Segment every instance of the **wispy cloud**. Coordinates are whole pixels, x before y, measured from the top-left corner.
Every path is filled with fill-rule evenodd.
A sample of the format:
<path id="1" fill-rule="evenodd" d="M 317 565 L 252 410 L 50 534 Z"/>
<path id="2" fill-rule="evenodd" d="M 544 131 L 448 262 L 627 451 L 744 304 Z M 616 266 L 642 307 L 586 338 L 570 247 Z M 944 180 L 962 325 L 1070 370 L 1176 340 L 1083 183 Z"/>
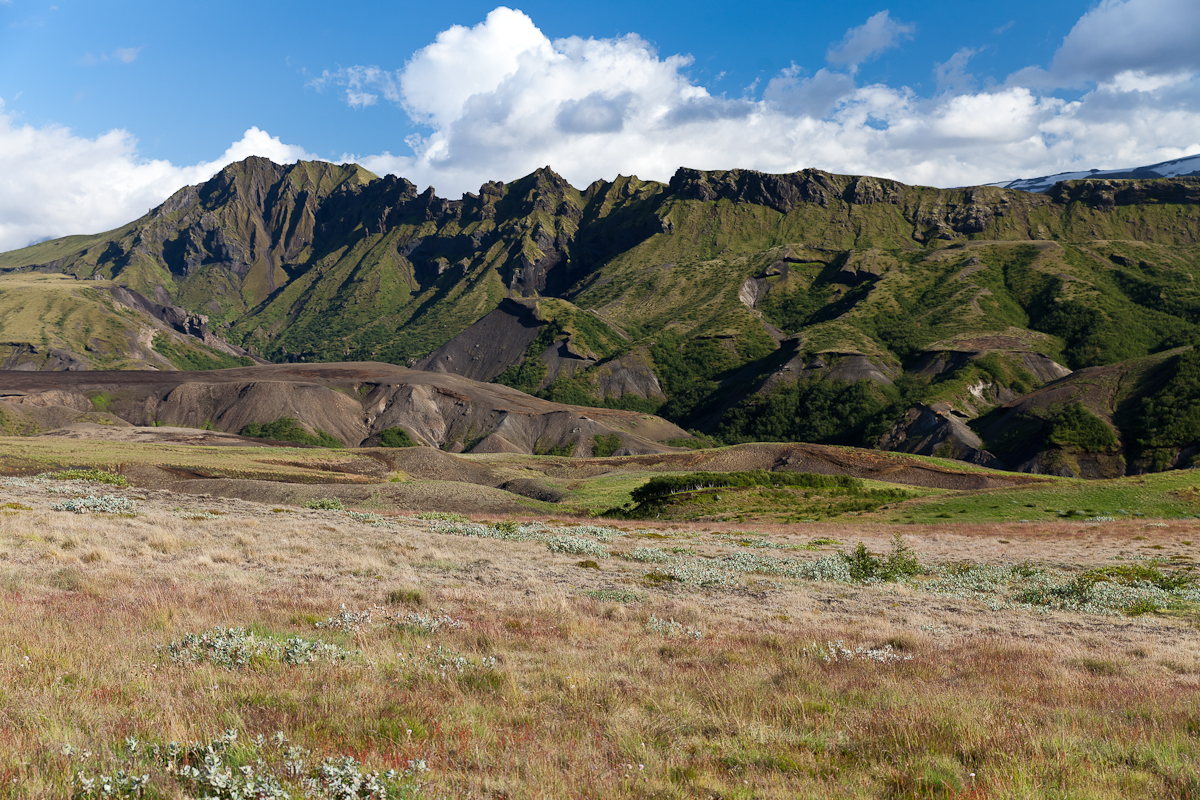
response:
<path id="1" fill-rule="evenodd" d="M 80 58 L 79 63 L 85 66 L 91 66 L 105 62 L 119 62 L 125 64 L 130 64 L 137 60 L 138 56 L 144 47 L 119 48 L 97 55 L 91 52 L 86 53 Z"/>
<path id="2" fill-rule="evenodd" d="M 352 108 L 364 108 L 376 104 L 381 94 L 386 100 L 396 103 L 401 103 L 401 92 L 398 74 L 381 69 L 376 66 L 355 66 L 332 71 L 326 70 L 318 77 L 309 81 L 308 85 L 320 91 L 332 86 L 342 87 L 345 100 Z"/>
<path id="3" fill-rule="evenodd" d="M 974 87 L 975 77 L 966 71 L 967 62 L 979 51 L 969 48 L 962 48 L 954 53 L 947 61 L 935 65 L 934 72 L 939 92 L 948 91 L 958 93 L 969 91 Z"/>
<path id="4" fill-rule="evenodd" d="M 916 26 L 891 19 L 889 11 L 885 10 L 872 15 L 864 24 L 848 30 L 840 44 L 829 49 L 825 58 L 832 64 L 845 64 L 852 74 L 857 72 L 859 65 L 873 59 L 884 51 L 897 46 L 903 39 L 911 39 Z"/>

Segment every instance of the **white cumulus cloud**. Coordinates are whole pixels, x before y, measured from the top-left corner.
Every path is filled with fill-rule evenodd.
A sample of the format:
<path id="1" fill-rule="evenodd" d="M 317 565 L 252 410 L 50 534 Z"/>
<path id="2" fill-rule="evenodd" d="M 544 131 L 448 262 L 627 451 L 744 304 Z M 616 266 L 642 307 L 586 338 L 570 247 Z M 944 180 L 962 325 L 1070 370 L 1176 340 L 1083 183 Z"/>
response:
<path id="1" fill-rule="evenodd" d="M 0 251 L 16 249 L 41 240 L 72 234 L 93 233 L 116 228 L 142 215 L 183 186 L 204 181 L 226 165 L 253 155 L 262 155 L 282 164 L 315 157 L 253 126 L 216 159 L 189 166 L 176 166 L 165 160 L 149 160 L 138 157 L 136 139 L 125 130 L 114 130 L 94 138 L 79 137 L 63 126 L 36 127 L 21 124 L 8 113 L 0 99 Z"/>
<path id="2" fill-rule="evenodd" d="M 579 186 L 620 173 L 666 181 L 680 165 L 711 169 L 742 167 L 782 173 L 812 166 L 836 172 L 880 175 L 915 183 L 954 186 L 1080 169 L 1134 166 L 1200 152 L 1200 81 L 1174 57 L 1170 74 L 1134 59 L 1122 69 L 1086 72 L 1081 54 L 1106 46 L 1103 21 L 1173 0 L 1108 0 L 1083 17 L 1068 36 L 1054 60 L 1091 77 L 1093 87 L 1071 103 L 1044 92 L 1044 69 L 1031 81 L 980 90 L 966 68 L 975 51 L 964 48 L 931 69 L 939 82 L 939 95 L 924 99 L 906 87 L 858 84 L 853 68 L 912 35 L 914 29 L 881 11 L 848 32 L 814 73 L 795 63 L 769 80 L 760 98 L 715 96 L 688 76 L 689 55 L 660 56 L 648 42 L 634 34 L 606 39 L 548 39 L 524 13 L 500 7 L 475 27 L 452 27 L 396 71 L 355 67 L 323 75 L 324 84 L 344 87 L 353 106 L 352 92 L 370 92 L 403 107 L 428 132 L 408 139 L 412 153 L 357 156 L 372 172 L 398 174 L 450 196 L 477 189 L 485 179 L 511 180 L 547 164 Z M 1153 35 L 1174 42 L 1168 21 L 1158 20 Z"/>

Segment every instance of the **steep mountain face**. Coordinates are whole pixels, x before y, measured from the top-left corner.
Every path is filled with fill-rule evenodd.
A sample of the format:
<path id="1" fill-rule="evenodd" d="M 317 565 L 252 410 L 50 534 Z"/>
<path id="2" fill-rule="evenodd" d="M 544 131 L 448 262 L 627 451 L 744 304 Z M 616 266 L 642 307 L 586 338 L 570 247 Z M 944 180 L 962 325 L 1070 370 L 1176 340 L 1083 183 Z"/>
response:
<path id="1" fill-rule="evenodd" d="M 306 163 L 283 167 L 255 158 L 231 166 L 204 185 L 184 189 L 142 219 L 109 234 L 63 239 L 0 255 L 0 270 L 36 270 L 111 280 L 165 304 L 208 316 L 209 334 L 271 361 L 377 360 L 500 383 L 559 402 L 654 412 L 727 441 L 782 440 L 882 446 L 1021 469 L 1090 471 L 1069 458 L 1050 465 L 1005 446 L 993 415 L 1076 370 L 1116 364 L 1195 344 L 1200 311 L 1200 179 L 1092 179 L 1064 183 L 1043 194 L 988 187 L 945 190 L 808 170 L 788 175 L 680 169 L 668 185 L 623 177 L 577 190 L 547 168 L 508 184 L 492 182 L 452 202 L 395 177 L 377 178 L 356 166 Z M 1099 472 L 1179 464 L 1178 455 L 1147 459 L 1132 452 L 1146 436 L 1114 423 L 1120 456 Z M 1046 405 L 1046 415 L 1075 414 L 1073 402 Z"/>

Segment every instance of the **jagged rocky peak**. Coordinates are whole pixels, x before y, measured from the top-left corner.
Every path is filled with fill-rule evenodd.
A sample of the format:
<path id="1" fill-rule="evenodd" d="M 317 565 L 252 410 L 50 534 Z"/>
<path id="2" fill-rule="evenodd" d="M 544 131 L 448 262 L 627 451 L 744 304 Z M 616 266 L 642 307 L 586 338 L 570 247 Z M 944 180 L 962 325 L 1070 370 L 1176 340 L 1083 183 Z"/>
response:
<path id="1" fill-rule="evenodd" d="M 868 205 L 877 203 L 898 204 L 901 200 L 905 192 L 906 186 L 895 181 L 867 176 L 859 176 L 853 178 L 848 187 L 843 193 L 843 197 L 846 201 L 856 205 Z"/>
<path id="2" fill-rule="evenodd" d="M 205 209 L 214 209 L 238 200 L 250 206 L 262 209 L 271 204 L 272 198 L 282 195 L 296 196 L 303 192 L 323 198 L 342 186 L 361 186 L 381 179 L 357 164 L 345 163 L 340 165 L 319 161 L 301 161 L 288 165 L 280 165 L 262 156 L 251 156 L 243 160 L 226 165 L 214 176 L 200 184 L 183 187 L 150 212 L 152 216 L 164 216 L 189 207 L 200 201 Z"/>
<path id="3" fill-rule="evenodd" d="M 611 183 L 603 179 L 596 179 L 584 191 L 582 195 L 585 201 L 591 201 L 592 199 L 605 193 Z"/>
<path id="4" fill-rule="evenodd" d="M 252 156 L 244 160 L 227 166 L 203 184 L 199 190 L 199 195 L 205 206 L 210 208 L 228 203 L 237 199 L 259 208 L 265 206 L 268 194 L 282 179 L 287 168 L 277 164 L 264 157 Z"/>
<path id="5" fill-rule="evenodd" d="M 844 195 L 851 178 L 813 169 L 787 174 L 770 174 L 749 170 L 705 171 L 681 167 L 672 178 L 669 185 L 672 192 L 681 198 L 708 201 L 721 199 L 769 207 L 786 214 L 799 203 L 811 203 L 825 207 Z M 895 193 L 902 184 L 882 179 L 870 179 L 890 186 L 889 191 Z"/>
<path id="6" fill-rule="evenodd" d="M 579 212 L 579 204 L 573 200 L 579 194 L 566 179 L 554 172 L 548 165 L 536 170 L 529 175 L 507 185 L 506 194 L 517 201 L 514 211 L 516 215 L 526 215 L 537 212 L 545 214 L 564 214 L 568 216 L 577 216 Z"/>

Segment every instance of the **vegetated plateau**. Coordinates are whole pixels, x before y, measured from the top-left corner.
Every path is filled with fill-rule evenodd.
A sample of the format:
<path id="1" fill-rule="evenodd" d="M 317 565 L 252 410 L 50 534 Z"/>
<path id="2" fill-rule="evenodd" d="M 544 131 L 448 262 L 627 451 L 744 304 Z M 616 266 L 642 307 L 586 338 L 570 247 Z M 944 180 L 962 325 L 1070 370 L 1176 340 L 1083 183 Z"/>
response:
<path id="1" fill-rule="evenodd" d="M 177 194 L 141 219 L 109 233 L 46 242 L 0 256 L 0 335 L 7 369 L 142 368 L 194 370 L 266 362 L 378 361 L 506 385 L 555 403 L 658 415 L 678 427 L 678 434 L 654 440 L 657 448 L 757 441 L 803 441 L 936 455 L 1023 472 L 1103 478 L 1188 466 L 1198 450 L 1200 386 L 1194 349 L 1200 305 L 1200 179 L 1088 179 L 1058 183 L 1043 195 L 988 186 L 946 190 L 809 170 L 789 175 L 680 169 L 668 185 L 625 177 L 577 190 L 547 168 L 512 183 L 491 182 L 456 202 L 350 164 L 302 163 L 284 167 L 253 157 Z M 647 451 L 614 430 L 576 430 L 574 424 L 509 444 L 519 452 L 585 455 Z M 354 431 L 333 431 L 303 410 L 209 424 L 233 432 L 290 417 L 308 435 L 355 445 L 383 432 L 364 405 Z M 417 443 L 459 449 L 499 447 L 492 427 L 425 433 L 397 422 Z M 10 432 L 45 427 L 9 403 Z M 57 405 L 41 389 L 26 406 Z"/>

